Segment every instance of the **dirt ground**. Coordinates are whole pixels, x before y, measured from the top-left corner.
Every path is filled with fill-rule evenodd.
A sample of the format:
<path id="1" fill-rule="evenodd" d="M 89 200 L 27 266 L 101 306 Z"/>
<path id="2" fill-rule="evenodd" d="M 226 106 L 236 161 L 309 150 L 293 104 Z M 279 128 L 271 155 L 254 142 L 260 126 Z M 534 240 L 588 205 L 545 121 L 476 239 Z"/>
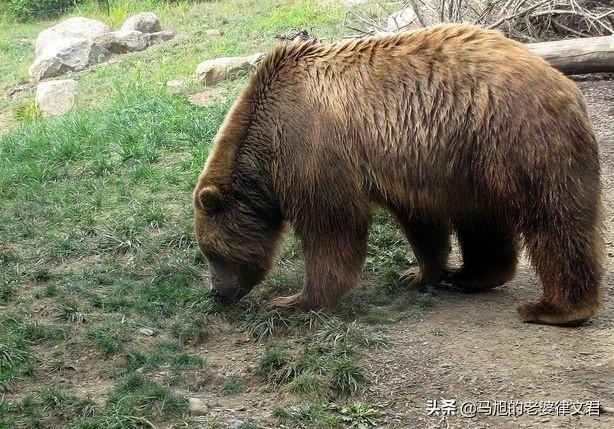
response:
<path id="1" fill-rule="evenodd" d="M 425 313 L 422 320 L 406 319 L 386 327 L 391 346 L 365 356 L 362 362 L 373 381 L 360 399 L 371 405 L 381 406 L 382 414 L 378 427 L 407 428 L 614 428 L 614 414 L 601 412 L 599 416 L 578 415 L 494 416 L 462 417 L 460 408 L 463 402 L 491 401 L 520 402 L 570 401 L 570 414 L 578 402 L 596 401 L 608 409 L 614 405 L 614 244 L 614 77 L 608 76 L 595 80 L 579 81 L 578 85 L 585 95 L 601 148 L 606 212 L 607 267 L 604 285 L 605 303 L 601 314 L 580 328 L 564 328 L 523 324 L 516 313 L 516 304 L 525 299 L 535 299 L 541 294 L 541 286 L 526 258 L 521 261 L 516 278 L 505 286 L 482 294 L 468 295 L 438 290 L 439 305 Z M 224 397 L 215 392 L 205 393 L 204 401 L 213 405 L 209 417 L 218 415 L 222 421 L 250 418 L 264 427 L 277 427 L 271 412 L 280 399 L 278 394 L 254 384 L 239 396 Z M 212 338 L 207 348 L 195 351 L 209 361 L 219 377 L 245 373 L 245 366 L 256 361 L 263 350 L 243 333 L 219 332 L 219 342 Z M 440 406 L 442 399 L 456 400 L 457 410 L 455 416 L 428 416 L 428 400 L 437 400 Z"/>

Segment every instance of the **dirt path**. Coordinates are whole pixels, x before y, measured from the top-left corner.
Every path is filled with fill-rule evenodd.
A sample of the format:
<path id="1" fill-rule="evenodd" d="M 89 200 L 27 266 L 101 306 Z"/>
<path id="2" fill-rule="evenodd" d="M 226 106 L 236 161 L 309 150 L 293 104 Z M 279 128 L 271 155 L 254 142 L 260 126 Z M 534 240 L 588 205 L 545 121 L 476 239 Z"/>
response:
<path id="1" fill-rule="evenodd" d="M 392 347 L 365 360 L 375 381 L 366 397 L 371 402 L 396 401 L 387 413 L 388 427 L 478 428 L 530 428 L 614 428 L 614 414 L 603 414 L 598 417 L 580 415 L 563 417 L 542 415 L 513 417 L 495 416 L 469 418 L 460 416 L 460 404 L 466 401 L 578 401 L 599 400 L 608 407 L 614 406 L 614 321 L 612 292 L 614 285 L 614 80 L 577 82 L 585 95 L 601 148 L 605 194 L 606 218 L 607 267 L 604 288 L 606 299 L 601 315 L 582 328 L 560 328 L 522 324 L 514 309 L 520 300 L 536 298 L 540 293 L 541 287 L 535 274 L 526 260 L 522 261 L 516 279 L 502 288 L 478 295 L 466 295 L 449 292 L 439 292 L 439 305 L 425 315 L 422 321 L 405 320 L 389 327 Z M 427 400 L 457 399 L 457 415 L 449 417 L 427 415 Z"/>

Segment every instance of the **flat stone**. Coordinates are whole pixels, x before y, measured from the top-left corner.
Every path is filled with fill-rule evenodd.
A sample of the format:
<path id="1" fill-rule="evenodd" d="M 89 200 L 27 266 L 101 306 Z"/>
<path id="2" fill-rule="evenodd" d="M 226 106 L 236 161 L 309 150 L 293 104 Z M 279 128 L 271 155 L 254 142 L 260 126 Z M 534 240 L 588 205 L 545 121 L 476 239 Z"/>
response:
<path id="1" fill-rule="evenodd" d="M 151 328 L 145 327 L 143 327 L 138 330 L 138 331 L 141 335 L 148 336 L 154 336 L 156 335 L 156 331 Z"/>
<path id="2" fill-rule="evenodd" d="M 208 86 L 215 85 L 228 79 L 231 79 L 255 69 L 258 62 L 263 56 L 259 53 L 245 57 L 224 57 L 205 61 L 198 65 L 196 70 L 196 74 L 199 80 L 203 85 Z"/>
<path id="3" fill-rule="evenodd" d="M 65 80 L 58 80 L 42 82 L 38 84 L 36 94 L 36 103 L 43 117 L 44 116 L 59 116 L 65 114 L 75 103 L 77 91 L 77 81 L 70 79 Z"/>
<path id="4" fill-rule="evenodd" d="M 209 413 L 209 409 L 208 407 L 204 402 L 204 401 L 198 398 L 189 398 L 188 409 L 189 412 L 194 415 L 200 416 L 205 415 Z"/>
<path id="5" fill-rule="evenodd" d="M 162 30 L 162 31 L 151 33 L 145 33 L 145 37 L 147 38 L 149 45 L 159 43 L 173 39 L 177 34 L 177 32 L 170 30 Z"/>
<path id="6" fill-rule="evenodd" d="M 94 42 L 115 54 L 121 54 L 129 52 L 142 51 L 146 49 L 149 45 L 149 39 L 146 34 L 138 31 L 128 30 L 120 30 L 103 34 L 94 38 Z"/>

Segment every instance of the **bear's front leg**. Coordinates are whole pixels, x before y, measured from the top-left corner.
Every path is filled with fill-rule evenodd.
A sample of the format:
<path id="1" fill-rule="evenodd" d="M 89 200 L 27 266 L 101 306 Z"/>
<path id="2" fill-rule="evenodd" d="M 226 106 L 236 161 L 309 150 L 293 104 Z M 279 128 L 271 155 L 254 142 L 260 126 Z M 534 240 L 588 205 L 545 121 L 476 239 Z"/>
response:
<path id="1" fill-rule="evenodd" d="M 367 224 L 360 228 L 349 228 L 342 233 L 331 233 L 316 237 L 303 237 L 302 240 L 306 272 L 303 290 L 294 295 L 274 299 L 269 304 L 269 308 L 285 314 L 300 312 L 319 311 L 328 312 L 332 311 L 343 297 L 360 283 L 362 268 L 366 256 Z"/>

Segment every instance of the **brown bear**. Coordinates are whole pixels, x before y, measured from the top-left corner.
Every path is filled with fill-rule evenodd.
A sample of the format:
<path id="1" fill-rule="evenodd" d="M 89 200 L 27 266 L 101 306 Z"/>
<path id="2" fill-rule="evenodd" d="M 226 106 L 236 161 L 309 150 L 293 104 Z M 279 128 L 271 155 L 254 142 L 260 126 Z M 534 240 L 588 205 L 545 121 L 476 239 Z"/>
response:
<path id="1" fill-rule="evenodd" d="M 273 300 L 270 306 L 284 312 L 333 309 L 343 296 L 360 284 L 372 204 L 384 207 L 394 214 L 410 243 L 420 267 L 403 274 L 400 284 L 422 289 L 444 279 L 471 293 L 502 285 L 515 275 L 519 249 L 523 245 L 543 284 L 543 296 L 535 302 L 523 302 L 518 308 L 523 321 L 571 325 L 593 316 L 601 306 L 599 286 L 602 275 L 601 188 L 598 147 L 580 92 L 570 80 L 521 45 L 497 32 L 464 25 L 443 25 L 421 30 L 330 44 L 299 40 L 276 46 L 260 65 L 222 124 L 194 193 L 197 239 L 211 269 L 212 292 L 224 302 L 237 302 L 268 274 L 288 223 L 302 242 L 306 271 L 304 288 L 298 294 Z M 458 237 L 464 263 L 457 271 L 446 268 L 452 232 Z"/>

